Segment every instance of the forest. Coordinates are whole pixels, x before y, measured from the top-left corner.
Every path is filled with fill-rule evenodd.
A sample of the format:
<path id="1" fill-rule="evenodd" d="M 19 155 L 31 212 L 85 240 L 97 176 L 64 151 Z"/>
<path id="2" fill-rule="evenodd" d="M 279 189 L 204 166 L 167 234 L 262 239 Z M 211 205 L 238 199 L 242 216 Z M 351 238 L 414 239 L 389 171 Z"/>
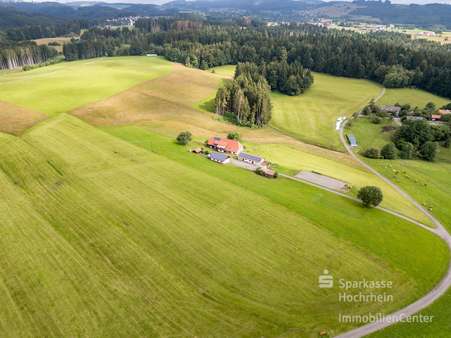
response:
<path id="1" fill-rule="evenodd" d="M 116 29 L 94 27 L 83 32 L 80 40 L 74 41 L 64 46 L 64 55 L 67 61 L 105 56 L 157 54 L 190 67 L 205 69 L 223 65 L 250 62 L 260 65 L 265 65 L 265 76 L 271 88 L 290 95 L 297 95 L 310 85 L 310 70 L 340 76 L 373 80 L 390 88 L 417 87 L 445 97 L 451 97 L 451 47 L 440 45 L 425 41 L 412 41 L 400 34 L 390 33 L 361 34 L 347 31 L 330 30 L 309 24 L 289 24 L 276 27 L 268 27 L 261 22 L 252 20 L 210 21 L 204 19 L 174 18 L 167 17 L 137 20 L 135 29 L 124 28 Z M 78 31 L 83 28 L 83 22 L 73 22 L 35 30 L 26 27 L 7 31 L 6 38 L 10 44 L 15 40 L 34 38 L 49 31 L 51 35 L 61 31 Z M 29 55 L 30 48 L 44 59 L 51 52 L 28 46 L 25 53 L 2 53 L 2 60 L 0 67 L 5 68 L 21 63 L 12 60 L 17 57 L 21 60 L 20 55 Z M 274 80 L 283 67 L 284 71 L 291 79 L 277 84 Z M 284 60 L 282 64 L 273 63 L 278 60 Z M 7 55 L 15 55 L 12 59 Z M 16 48 L 23 49 L 16 44 Z"/>
<path id="2" fill-rule="evenodd" d="M 93 29 L 86 32 L 81 40 L 65 46 L 64 54 L 68 60 L 73 60 L 106 55 L 139 55 L 147 53 L 155 53 L 163 56 L 172 61 L 179 62 L 191 67 L 207 69 L 212 67 L 243 62 L 253 62 L 257 64 L 269 63 L 281 58 L 281 54 L 285 52 L 288 64 L 299 64 L 304 68 L 333 75 L 373 80 L 390 87 L 417 87 L 445 97 L 451 97 L 451 47 L 425 42 L 413 42 L 398 34 L 362 34 L 342 31 L 330 30 L 306 24 L 295 24 L 278 27 L 268 27 L 252 23 L 247 26 L 204 22 L 200 23 L 176 20 L 143 19 L 137 23 L 137 29 L 132 31 L 126 28 L 121 30 Z M 268 81 L 273 88 L 274 83 Z"/>
<path id="3" fill-rule="evenodd" d="M 44 45 L 38 46 L 34 43 L 31 42 L 27 43 L 22 43 L 18 45 L 10 45 L 0 42 L 0 69 L 11 69 L 43 63 L 57 55 L 56 50 Z"/>
<path id="4" fill-rule="evenodd" d="M 264 76 L 262 75 L 258 66 L 253 63 L 239 63 L 237 67 L 234 79 L 233 81 L 227 81 L 224 86 L 218 90 L 215 101 L 216 113 L 220 115 L 225 115 L 228 113 L 232 113 L 236 123 L 243 126 L 256 127 L 261 127 L 265 125 L 270 121 L 272 108 L 270 98 L 270 87 Z"/>

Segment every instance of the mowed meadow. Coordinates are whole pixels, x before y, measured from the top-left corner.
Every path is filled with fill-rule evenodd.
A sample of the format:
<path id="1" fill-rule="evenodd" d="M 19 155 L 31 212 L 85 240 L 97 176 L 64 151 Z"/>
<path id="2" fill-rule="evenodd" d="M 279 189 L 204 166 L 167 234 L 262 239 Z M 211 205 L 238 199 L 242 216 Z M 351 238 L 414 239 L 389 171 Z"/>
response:
<path id="1" fill-rule="evenodd" d="M 119 337 L 157 336 L 316 337 L 324 329 L 331 335 L 350 329 L 352 324 L 339 323 L 338 314 L 387 313 L 410 303 L 431 289 L 443 277 L 450 256 L 443 242 L 427 230 L 378 210 L 362 208 L 358 203 L 304 184 L 285 179 L 269 180 L 238 168 L 221 166 L 189 152 L 189 148 L 175 144 L 174 137 L 182 130 L 192 130 L 195 144 L 200 144 L 209 136 L 239 130 L 248 149 L 272 157 L 289 171 L 302 167 L 330 171 L 335 165 L 340 173 L 363 185 L 367 174 L 346 154 L 307 144 L 272 128 L 256 129 L 240 128 L 203 109 L 232 67 L 213 73 L 191 69 L 156 58 L 130 57 L 64 63 L 32 71 L 0 74 L 0 86 L 16 94 L 0 107 L 0 143 L 0 336 L 62 336 Z M 338 301 L 338 289 L 318 289 L 318 277 L 326 268 L 337 278 L 393 281 L 393 303 L 344 303 Z M 412 217 L 420 217 L 398 196 L 393 195 L 395 206 Z M 102 74 L 110 67 L 112 73 L 105 78 L 88 74 L 91 66 Z M 79 84 L 88 79 L 94 93 L 87 93 Z M 68 93 L 60 88 L 69 88 L 78 101 L 66 101 Z M 28 85 L 28 79 L 41 85 L 34 92 Z M 52 100 L 39 101 L 38 95 L 52 95 Z M 49 75 L 54 68 L 61 82 Z M 11 121 L 21 121 L 19 132 Z"/>
<path id="2" fill-rule="evenodd" d="M 117 57 L 85 60 L 67 63 L 61 63 L 25 72 L 20 71 L 5 73 L 0 76 L 0 100 L 34 111 L 46 114 L 50 116 L 69 111 L 79 106 L 106 98 L 141 82 L 164 75 L 171 71 L 171 63 L 156 57 Z"/>
<path id="3" fill-rule="evenodd" d="M 351 159 L 349 155 L 304 143 L 271 127 L 256 129 L 239 127 L 212 113 L 210 105 L 218 87 L 224 79 L 233 74 L 234 67 L 228 66 L 215 68 L 214 73 L 187 68 L 180 65 L 174 65 L 173 70 L 170 74 L 143 83 L 109 98 L 74 110 L 73 114 L 92 124 L 100 126 L 111 125 L 144 125 L 149 129 L 175 138 L 181 130 L 188 130 L 192 132 L 199 146 L 211 135 L 225 135 L 229 132 L 238 131 L 247 149 L 287 169 L 291 173 L 302 170 L 313 170 L 343 180 L 353 187 L 351 194 L 355 195 L 360 187 L 371 184 L 380 186 L 386 196 L 384 206 L 423 222 L 429 224 L 426 217 L 388 185 L 367 171 Z M 338 137 L 338 133 L 333 126 L 334 137 Z M 288 96 L 283 96 L 288 100 L 293 99 Z"/>
<path id="4" fill-rule="evenodd" d="M 434 285 L 444 272 L 447 258 L 446 247 L 432 234 L 411 224 L 376 210 L 365 210 L 353 202 L 310 187 L 284 180 L 271 181 L 242 170 L 222 167 L 190 154 L 167 138 L 162 139 L 144 131 L 118 128 L 107 134 L 73 117 L 64 114 L 41 123 L 21 138 L 2 134 L 0 141 L 2 197 L 1 204 L 0 268 L 2 278 L 0 331 L 11 336 L 206 336 L 210 334 L 239 336 L 314 335 L 323 328 L 333 333 L 350 327 L 338 323 L 337 312 L 362 313 L 394 310 L 419 296 Z M 341 278 L 351 279 L 358 278 L 392 280 L 396 286 L 394 303 L 358 305 L 338 302 L 336 291 L 317 288 L 317 277 L 325 267 Z"/>
<path id="5" fill-rule="evenodd" d="M 314 73 L 314 84 L 303 95 L 292 97 L 275 93 L 272 96 L 274 108 L 271 126 L 305 142 L 336 150 L 343 150 L 336 127 L 336 118 L 343 116 L 348 117 L 357 112 L 372 99 L 378 97 L 382 90 L 380 86 L 371 81 L 336 77 L 324 74 Z"/>

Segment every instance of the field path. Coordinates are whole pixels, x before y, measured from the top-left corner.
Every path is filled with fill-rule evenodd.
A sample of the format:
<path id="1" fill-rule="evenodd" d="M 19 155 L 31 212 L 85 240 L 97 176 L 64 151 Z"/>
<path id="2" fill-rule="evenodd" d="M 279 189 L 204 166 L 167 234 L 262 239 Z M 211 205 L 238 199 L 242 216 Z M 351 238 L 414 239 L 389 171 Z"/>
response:
<path id="1" fill-rule="evenodd" d="M 398 311 L 392 314 L 387 316 L 380 322 L 371 323 L 343 334 L 337 336 L 337 338 L 349 338 L 362 337 L 383 329 L 389 326 L 393 325 L 414 314 L 426 308 L 439 298 L 444 295 L 451 285 L 451 262 L 450 262 L 447 273 L 438 285 L 428 293 L 417 301 Z M 393 182 L 374 169 L 362 160 L 354 153 L 344 137 L 344 128 L 349 120 L 345 120 L 340 129 L 340 139 L 349 154 L 358 162 L 368 170 L 388 184 L 414 205 L 419 210 L 429 218 L 436 227 L 435 229 L 429 230 L 445 241 L 451 252 L 451 236 L 439 220 L 435 217 L 426 209 L 412 197 Z M 383 96 L 382 92 L 378 99 Z"/>

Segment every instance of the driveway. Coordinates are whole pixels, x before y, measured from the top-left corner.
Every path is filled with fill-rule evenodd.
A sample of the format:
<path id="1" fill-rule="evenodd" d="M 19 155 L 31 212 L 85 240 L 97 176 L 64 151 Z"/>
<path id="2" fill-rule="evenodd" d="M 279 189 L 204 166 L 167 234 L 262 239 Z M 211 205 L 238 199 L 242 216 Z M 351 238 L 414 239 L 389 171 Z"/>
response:
<path id="1" fill-rule="evenodd" d="M 345 192 L 348 190 L 348 186 L 346 182 L 341 181 L 328 176 L 323 175 L 312 172 L 306 171 L 300 171 L 295 177 L 299 179 L 303 180 L 337 191 Z"/>

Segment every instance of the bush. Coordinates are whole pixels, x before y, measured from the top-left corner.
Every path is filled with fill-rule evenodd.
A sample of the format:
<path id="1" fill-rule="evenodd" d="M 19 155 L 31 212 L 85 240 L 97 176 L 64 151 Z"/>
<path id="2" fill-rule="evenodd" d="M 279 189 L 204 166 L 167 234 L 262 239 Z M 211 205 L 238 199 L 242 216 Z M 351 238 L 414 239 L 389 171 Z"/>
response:
<path id="1" fill-rule="evenodd" d="M 374 148 L 370 148 L 366 150 L 365 150 L 363 154 L 363 156 L 364 156 L 368 158 L 376 159 L 380 158 L 380 153 L 378 149 Z"/>
<path id="2" fill-rule="evenodd" d="M 229 134 L 228 132 L 227 138 L 231 140 L 239 140 L 240 138 L 240 136 L 238 132 L 230 132 Z"/>
<path id="3" fill-rule="evenodd" d="M 380 153 L 382 158 L 390 160 L 396 159 L 397 155 L 397 149 L 393 143 L 388 143 L 382 148 Z"/>
<path id="4" fill-rule="evenodd" d="M 370 115 L 370 119 L 371 123 L 376 124 L 380 124 L 382 122 L 382 118 L 376 115 L 372 115 L 371 117 Z"/>
<path id="5" fill-rule="evenodd" d="M 421 158 L 427 161 L 434 161 L 437 151 L 437 144 L 438 143 L 429 141 L 425 143 L 420 147 L 419 152 Z"/>
<path id="6" fill-rule="evenodd" d="M 399 151 L 399 155 L 401 159 L 412 159 L 414 156 L 415 152 L 415 148 L 413 144 L 412 143 L 401 141 L 403 142 L 400 142 L 398 147 Z"/>
<path id="7" fill-rule="evenodd" d="M 377 206 L 382 202 L 383 198 L 383 194 L 380 188 L 373 186 L 367 186 L 360 189 L 357 196 L 362 202 L 364 206 L 369 207 L 373 207 Z"/>
<path id="8" fill-rule="evenodd" d="M 188 131 L 184 131 L 179 134 L 176 139 L 176 142 L 181 145 L 187 145 L 192 139 L 192 134 Z"/>

